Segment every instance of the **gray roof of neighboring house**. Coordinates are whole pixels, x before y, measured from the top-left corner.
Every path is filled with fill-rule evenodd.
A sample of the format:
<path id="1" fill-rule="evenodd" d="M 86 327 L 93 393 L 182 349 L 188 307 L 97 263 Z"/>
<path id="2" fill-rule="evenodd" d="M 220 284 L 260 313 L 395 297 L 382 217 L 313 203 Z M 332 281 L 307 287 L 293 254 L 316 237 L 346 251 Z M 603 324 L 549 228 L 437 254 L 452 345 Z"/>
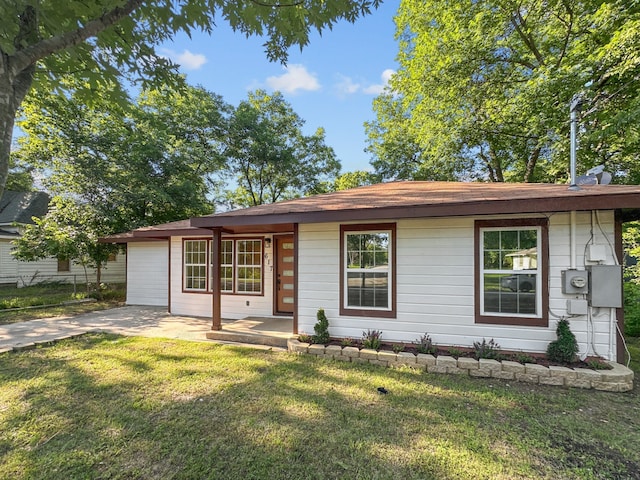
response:
<path id="1" fill-rule="evenodd" d="M 50 199 L 49 195 L 43 192 L 23 192 L 5 191 L 0 201 L 0 225 L 10 225 L 14 223 L 29 224 L 33 223 L 32 217 L 42 217 L 47 214 Z"/>

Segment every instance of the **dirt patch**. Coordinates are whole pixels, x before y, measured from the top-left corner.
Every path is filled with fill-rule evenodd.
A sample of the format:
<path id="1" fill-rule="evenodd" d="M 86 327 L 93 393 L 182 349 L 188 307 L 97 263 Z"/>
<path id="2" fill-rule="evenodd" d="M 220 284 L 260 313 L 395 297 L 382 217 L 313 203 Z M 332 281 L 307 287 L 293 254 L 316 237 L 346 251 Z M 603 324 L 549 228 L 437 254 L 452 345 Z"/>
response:
<path id="1" fill-rule="evenodd" d="M 562 468 L 589 469 L 595 478 L 611 480 L 614 479 L 627 479 L 631 480 L 636 479 L 640 480 L 640 463 L 628 460 L 623 453 L 611 448 L 610 446 L 598 442 L 588 443 L 583 443 L 566 437 L 564 438 L 552 438 L 552 447 L 565 451 Z M 554 463 L 559 462 L 555 458 Z"/>

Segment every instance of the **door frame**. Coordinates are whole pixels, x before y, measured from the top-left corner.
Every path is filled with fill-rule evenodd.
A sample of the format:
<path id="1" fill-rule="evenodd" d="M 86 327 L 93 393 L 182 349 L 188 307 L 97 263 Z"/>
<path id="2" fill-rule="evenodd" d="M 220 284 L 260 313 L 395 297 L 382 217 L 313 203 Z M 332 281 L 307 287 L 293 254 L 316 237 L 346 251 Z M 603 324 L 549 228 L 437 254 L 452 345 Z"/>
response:
<path id="1" fill-rule="evenodd" d="M 297 308 L 297 245 L 295 232 L 291 233 L 281 234 L 274 234 L 272 237 L 273 261 L 273 314 L 275 316 L 293 316 L 295 319 Z M 292 295 L 294 300 L 292 312 L 283 312 L 278 310 L 278 286 L 277 282 L 278 268 L 278 261 L 279 261 L 277 244 L 279 240 L 285 239 L 286 238 L 290 238 L 293 245 L 293 273 L 293 290 Z"/>

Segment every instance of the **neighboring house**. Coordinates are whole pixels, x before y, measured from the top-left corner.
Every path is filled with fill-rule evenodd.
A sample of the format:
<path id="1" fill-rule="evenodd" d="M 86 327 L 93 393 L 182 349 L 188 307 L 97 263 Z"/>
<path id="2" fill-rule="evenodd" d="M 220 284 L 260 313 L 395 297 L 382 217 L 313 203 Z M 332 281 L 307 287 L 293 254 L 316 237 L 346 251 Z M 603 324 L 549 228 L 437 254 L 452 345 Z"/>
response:
<path id="1" fill-rule="evenodd" d="M 426 333 L 439 345 L 471 347 L 474 341 L 493 339 L 505 350 L 543 353 L 554 338 L 557 318 L 568 318 L 579 343 L 582 356 L 597 355 L 613 360 L 625 358 L 620 333 L 624 329 L 621 292 L 622 222 L 640 218 L 640 186 L 590 186 L 574 192 L 565 185 L 497 183 L 393 182 L 210 215 L 141 229 L 104 240 L 128 244 L 127 299 L 128 304 L 163 305 L 173 314 L 211 317 L 213 329 L 221 329 L 221 319 L 238 319 L 250 316 L 291 316 L 291 333 L 312 333 L 319 307 L 328 315 L 331 336 L 358 338 L 368 329 L 381 330 L 384 341 L 413 342 Z"/>
<path id="2" fill-rule="evenodd" d="M 25 225 L 34 223 L 33 217 L 40 218 L 47 214 L 50 198 L 45 192 L 21 192 L 5 191 L 0 201 L 0 284 L 9 284 L 24 286 L 47 281 L 60 281 L 84 283 L 85 279 L 84 269 L 68 260 L 51 258 L 32 262 L 18 261 L 11 253 L 13 246 L 13 241 L 20 236 Z M 124 282 L 126 275 L 126 254 L 117 254 L 102 271 L 102 282 Z M 96 281 L 95 271 L 91 270 L 89 277 L 90 281 Z"/>

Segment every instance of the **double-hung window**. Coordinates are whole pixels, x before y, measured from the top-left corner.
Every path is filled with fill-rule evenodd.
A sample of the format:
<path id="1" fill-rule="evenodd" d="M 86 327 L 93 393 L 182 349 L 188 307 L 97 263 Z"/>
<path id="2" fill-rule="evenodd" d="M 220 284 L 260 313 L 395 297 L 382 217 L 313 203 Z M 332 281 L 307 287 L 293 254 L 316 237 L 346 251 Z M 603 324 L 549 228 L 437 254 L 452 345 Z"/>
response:
<path id="1" fill-rule="evenodd" d="M 220 263 L 220 284 L 221 292 L 230 293 L 234 292 L 234 240 L 221 240 Z M 211 267 L 213 273 L 213 264 Z"/>
<path id="2" fill-rule="evenodd" d="M 236 240 L 236 289 L 237 293 L 249 293 L 254 294 L 262 292 L 262 242 L 259 240 Z"/>
<path id="3" fill-rule="evenodd" d="M 207 250 L 208 240 L 185 240 L 183 244 L 184 254 L 184 289 L 191 291 L 207 291 L 207 265 L 208 259 Z"/>
<path id="4" fill-rule="evenodd" d="M 372 316 L 395 318 L 395 224 L 377 224 L 375 225 L 341 225 L 341 315 Z"/>
<path id="5" fill-rule="evenodd" d="M 515 220 L 493 220 L 476 222 L 476 322 L 481 323 L 492 323 L 547 326 L 548 321 L 547 313 L 548 305 L 548 290 L 547 286 L 548 264 L 548 223 L 546 219 L 517 219 Z"/>

